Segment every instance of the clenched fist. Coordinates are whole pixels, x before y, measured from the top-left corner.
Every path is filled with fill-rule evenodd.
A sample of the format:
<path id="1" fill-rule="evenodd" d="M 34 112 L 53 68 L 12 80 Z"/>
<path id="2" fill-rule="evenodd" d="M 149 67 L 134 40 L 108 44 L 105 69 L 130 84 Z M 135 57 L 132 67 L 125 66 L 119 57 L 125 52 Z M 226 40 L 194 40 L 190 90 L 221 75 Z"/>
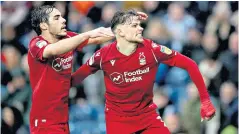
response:
<path id="1" fill-rule="evenodd" d="M 201 112 L 200 110 L 201 114 L 201 123 L 204 119 L 205 120 L 209 121 L 210 120 L 215 116 L 216 110 L 210 100 L 205 100 L 207 101 L 203 101 L 201 104 Z"/>

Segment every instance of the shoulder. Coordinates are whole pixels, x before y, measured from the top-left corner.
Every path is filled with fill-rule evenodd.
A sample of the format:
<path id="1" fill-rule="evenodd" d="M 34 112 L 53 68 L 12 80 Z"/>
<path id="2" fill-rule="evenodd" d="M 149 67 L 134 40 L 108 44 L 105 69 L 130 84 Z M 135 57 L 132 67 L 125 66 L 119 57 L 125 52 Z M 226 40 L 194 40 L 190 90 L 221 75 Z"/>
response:
<path id="1" fill-rule="evenodd" d="M 47 45 L 47 41 L 40 37 L 41 36 L 37 36 L 32 39 L 31 40 L 29 44 L 29 47 L 36 46 L 40 48 L 46 45 Z"/>
<path id="2" fill-rule="evenodd" d="M 143 44 L 147 45 L 152 43 L 152 40 L 145 38 L 144 37 L 143 41 L 144 39 Z"/>
<path id="3" fill-rule="evenodd" d="M 158 48 L 159 44 L 157 44 L 151 40 L 146 38 L 144 38 L 143 44 L 146 48 L 150 48 L 151 49 L 156 47 L 157 46 Z"/>
<path id="4" fill-rule="evenodd" d="M 40 38 L 40 36 L 37 36 L 35 37 L 30 40 L 30 44 L 37 42 L 43 39 Z"/>
<path id="5" fill-rule="evenodd" d="M 114 51 L 115 52 L 113 48 L 114 48 L 114 45 L 116 45 L 116 41 L 113 42 L 104 46 L 96 52 L 95 53 L 94 55 L 97 56 L 102 57 L 100 58 L 104 61 L 108 59 L 109 58 L 113 57 L 115 55 Z"/>

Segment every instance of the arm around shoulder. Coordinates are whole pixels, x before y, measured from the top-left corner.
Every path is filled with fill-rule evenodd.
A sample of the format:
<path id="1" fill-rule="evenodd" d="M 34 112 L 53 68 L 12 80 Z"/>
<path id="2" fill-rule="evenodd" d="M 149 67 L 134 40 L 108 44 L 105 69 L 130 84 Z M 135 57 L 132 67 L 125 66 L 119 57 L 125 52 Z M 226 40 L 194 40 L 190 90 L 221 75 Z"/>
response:
<path id="1" fill-rule="evenodd" d="M 78 45 L 82 43 L 90 37 L 88 33 L 82 33 L 84 34 L 80 34 L 75 36 L 71 38 L 64 39 L 52 44 L 47 45 L 43 52 L 43 57 L 45 58 L 49 58 L 49 57 L 58 55 L 63 54 L 67 52 L 71 51 L 78 47 Z"/>

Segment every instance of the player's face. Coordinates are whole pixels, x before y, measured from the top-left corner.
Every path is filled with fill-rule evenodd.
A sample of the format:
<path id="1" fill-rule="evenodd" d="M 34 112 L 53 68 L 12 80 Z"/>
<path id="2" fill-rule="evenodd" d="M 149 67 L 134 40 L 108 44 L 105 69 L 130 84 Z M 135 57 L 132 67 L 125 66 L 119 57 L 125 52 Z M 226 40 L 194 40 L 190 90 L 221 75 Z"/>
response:
<path id="1" fill-rule="evenodd" d="M 142 35 L 143 29 L 140 25 L 140 21 L 138 17 L 136 16 L 132 17 L 124 26 L 123 24 L 122 30 L 124 37 L 127 41 L 131 42 L 142 43 L 143 41 L 143 37 Z"/>
<path id="2" fill-rule="evenodd" d="M 66 23 L 65 25 L 66 20 L 62 17 L 60 12 L 58 12 L 60 11 L 54 8 L 52 12 L 49 14 L 48 29 L 51 34 L 56 36 L 57 37 L 62 37 L 67 35 L 66 30 L 67 32 L 66 27 Z"/>

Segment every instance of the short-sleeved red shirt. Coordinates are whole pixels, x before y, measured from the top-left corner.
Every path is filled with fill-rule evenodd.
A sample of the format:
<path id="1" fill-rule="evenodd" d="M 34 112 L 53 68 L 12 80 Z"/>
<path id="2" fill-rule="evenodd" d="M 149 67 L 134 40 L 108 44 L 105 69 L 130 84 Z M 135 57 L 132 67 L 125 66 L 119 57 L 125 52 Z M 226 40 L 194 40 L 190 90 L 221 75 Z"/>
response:
<path id="1" fill-rule="evenodd" d="M 54 124 L 68 122 L 68 98 L 70 86 L 71 75 L 73 63 L 73 51 L 46 59 L 43 58 L 43 52 L 46 46 L 50 43 L 41 36 L 37 36 L 31 40 L 29 46 L 28 57 L 28 61 L 30 72 L 30 81 L 32 89 L 32 105 L 30 113 L 30 123 L 35 125 L 35 120 L 41 121 L 45 121 L 51 124 Z M 71 32 L 67 32 L 67 36 L 64 38 L 69 38 L 78 34 Z M 79 46 L 81 47 L 88 43 L 86 41 Z"/>

